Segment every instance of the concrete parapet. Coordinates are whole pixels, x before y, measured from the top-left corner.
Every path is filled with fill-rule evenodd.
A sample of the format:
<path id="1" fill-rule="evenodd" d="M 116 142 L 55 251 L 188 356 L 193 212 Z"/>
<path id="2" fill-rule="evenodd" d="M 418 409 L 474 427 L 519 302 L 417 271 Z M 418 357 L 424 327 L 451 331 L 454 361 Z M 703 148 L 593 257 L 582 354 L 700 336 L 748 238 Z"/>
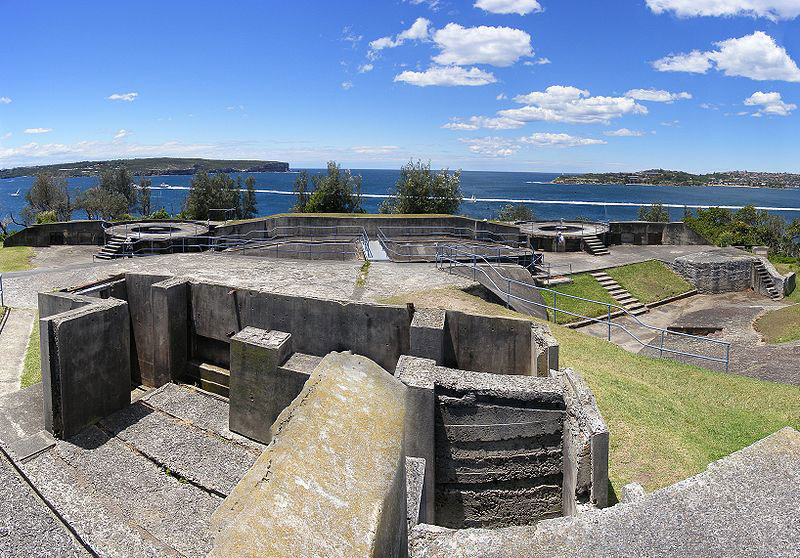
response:
<path id="1" fill-rule="evenodd" d="M 230 401 L 229 424 L 230 430 L 265 444 L 271 440 L 270 428 L 279 415 L 301 391 L 309 375 L 280 369 L 280 365 L 286 361 L 292 350 L 292 339 L 290 334 L 277 331 L 267 331 L 252 327 L 246 327 L 231 338 L 230 349 Z"/>
<path id="2" fill-rule="evenodd" d="M 422 458 L 412 457 L 406 456 L 406 467 L 407 516 L 408 528 L 409 532 L 415 526 L 423 521 L 423 497 L 425 476 L 426 460 Z"/>
<path id="3" fill-rule="evenodd" d="M 675 259 L 672 265 L 673 270 L 692 283 L 700 293 L 712 293 L 733 292 L 747 290 L 753 287 L 754 264 L 758 259 L 739 250 L 731 248 L 716 248 L 704 252 L 682 256 Z"/>
<path id="4" fill-rule="evenodd" d="M 331 353 L 324 358 L 304 387 L 301 393 L 279 417 L 273 427 L 273 441 L 214 514 L 211 522 L 219 531 L 210 558 L 223 558 L 324 556 L 329 557 L 405 557 L 407 553 L 407 511 L 404 438 L 406 395 L 404 385 L 368 358 L 342 353 Z"/>
<path id="5" fill-rule="evenodd" d="M 69 438 L 100 419 L 129 405 L 131 382 L 130 355 L 130 333 L 128 304 L 124 301 L 72 295 L 41 293 L 39 297 L 41 315 L 40 324 L 40 344 L 44 402 L 45 428 L 57 438 Z"/>
<path id="6" fill-rule="evenodd" d="M 151 307 L 156 310 L 152 315 L 153 329 L 152 339 L 154 344 L 153 353 L 153 365 L 151 379 L 152 387 L 159 387 L 167 383 L 180 380 L 186 373 L 189 350 L 189 337 L 188 308 L 189 284 L 187 280 L 179 278 L 173 278 L 153 284 L 151 290 Z"/>
<path id="7" fill-rule="evenodd" d="M 446 314 L 444 310 L 432 308 L 433 309 L 417 309 L 414 314 L 411 325 L 410 336 L 410 346 L 409 355 L 433 360 L 438 364 L 443 364 L 444 359 L 445 329 Z"/>
<path id="8" fill-rule="evenodd" d="M 531 323 L 532 345 L 535 350 L 536 375 L 543 376 L 549 375 L 550 370 L 559 370 L 559 343 L 547 325 L 535 323 Z"/>
<path id="9" fill-rule="evenodd" d="M 156 372 L 155 365 L 156 341 L 154 337 L 154 325 L 157 315 L 159 320 L 166 309 L 153 305 L 152 286 L 157 283 L 170 279 L 168 275 L 156 275 L 132 273 L 127 273 L 125 277 L 127 297 L 130 313 L 133 353 L 136 357 L 131 360 L 133 380 L 148 387 L 156 387 L 163 385 L 164 371 Z M 163 333 L 163 329 L 159 328 L 159 333 Z"/>

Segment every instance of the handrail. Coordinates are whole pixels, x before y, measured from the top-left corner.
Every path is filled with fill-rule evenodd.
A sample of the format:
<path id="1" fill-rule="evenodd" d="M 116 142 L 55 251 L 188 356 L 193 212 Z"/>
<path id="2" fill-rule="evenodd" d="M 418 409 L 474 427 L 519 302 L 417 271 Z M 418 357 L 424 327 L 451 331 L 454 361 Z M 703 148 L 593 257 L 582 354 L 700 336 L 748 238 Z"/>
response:
<path id="1" fill-rule="evenodd" d="M 2 278 L 2 274 L 0 274 L 0 307 L 1 307 L 5 306 L 4 301 L 4 292 Z"/>
<path id="2" fill-rule="evenodd" d="M 553 320 L 557 322 L 558 312 L 596 323 L 606 323 L 608 327 L 608 340 L 611 341 L 611 328 L 616 327 L 622 330 L 643 347 L 657 349 L 662 357 L 664 352 L 716 362 L 725 363 L 725 371 L 729 371 L 731 343 L 727 342 L 664 329 L 644 323 L 636 316 L 623 307 L 616 304 L 605 303 L 565 293 L 504 277 L 507 288 L 505 292 L 486 271 L 477 265 L 478 260 L 483 260 L 488 267 L 498 276 L 503 277 L 502 273 L 480 254 L 461 253 L 460 256 L 471 257 L 471 265 L 453 257 L 452 252 L 458 252 L 458 247 L 441 245 L 437 251 L 437 267 L 441 268 L 442 262 L 448 262 L 448 273 L 455 267 L 464 267 L 471 268 L 474 276 L 479 272 L 483 274 L 499 292 L 503 293 L 510 302 L 511 298 L 553 311 Z M 725 351 L 725 359 L 694 353 L 680 351 L 664 347 L 664 339 L 667 334 L 688 338 L 724 347 Z M 604 319 L 577 314 L 557 307 L 558 296 L 593 303 L 606 307 L 607 311 Z M 640 339 L 637 335 L 626 328 L 623 324 L 612 322 L 612 308 L 616 309 L 615 314 L 628 316 L 644 328 L 660 333 L 662 343 L 658 346 L 652 345 Z M 511 289 L 511 284 L 520 285 L 534 289 L 540 292 L 548 292 L 553 294 L 553 307 L 512 294 Z"/>

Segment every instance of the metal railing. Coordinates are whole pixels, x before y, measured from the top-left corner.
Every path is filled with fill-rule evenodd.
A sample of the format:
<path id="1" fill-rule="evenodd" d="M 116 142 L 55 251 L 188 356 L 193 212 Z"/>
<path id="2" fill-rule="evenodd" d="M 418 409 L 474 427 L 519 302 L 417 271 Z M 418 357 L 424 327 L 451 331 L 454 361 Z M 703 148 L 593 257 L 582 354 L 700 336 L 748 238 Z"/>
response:
<path id="1" fill-rule="evenodd" d="M 387 254 L 396 261 L 424 258 L 431 262 L 436 260 L 436 248 L 441 242 L 416 243 L 408 237 L 415 238 L 422 236 L 429 236 L 437 239 L 445 236 L 465 238 L 465 242 L 458 243 L 462 248 L 471 249 L 497 261 L 505 261 L 519 264 L 521 259 L 534 259 L 534 264 L 544 256 L 532 252 L 523 254 L 520 252 L 521 246 L 510 246 L 506 244 L 499 244 L 494 240 L 495 246 L 489 246 L 485 244 L 470 244 L 467 240 L 476 240 L 468 235 L 460 236 L 441 231 L 448 228 L 437 229 L 426 227 L 389 227 L 392 229 L 405 230 L 422 228 L 429 229 L 429 234 L 419 235 L 404 235 L 398 238 L 390 238 L 384 231 L 385 226 L 377 229 L 378 240 Z M 407 250 L 401 251 L 395 248 L 398 243 Z M 465 228 L 449 227 L 450 229 L 469 230 Z M 441 244 L 448 244 L 447 240 L 443 240 Z"/>
<path id="2" fill-rule="evenodd" d="M 4 301 L 4 291 L 3 287 L 2 274 L 0 274 L 0 307 L 1 307 L 5 306 Z"/>
<path id="3" fill-rule="evenodd" d="M 642 347 L 657 350 L 661 358 L 666 353 L 725 364 L 725 372 L 729 372 L 731 343 L 727 342 L 670 330 L 647 324 L 623 307 L 616 304 L 607 303 L 568 294 L 505 277 L 498 268 L 480 254 L 470 254 L 462 251 L 456 246 L 439 245 L 437 253 L 437 267 L 442 270 L 446 264 L 448 272 L 452 273 L 453 269 L 462 268 L 470 269 L 474 280 L 481 274 L 504 296 L 509 306 L 512 299 L 543 308 L 552 313 L 553 321 L 557 323 L 559 313 L 586 321 L 607 325 L 607 340 L 612 340 L 612 328 L 622 331 Z M 674 349 L 665 346 L 666 335 L 673 335 L 685 340 L 720 347 L 724 353 L 724 358 Z M 576 300 L 601 306 L 605 311 L 602 317 L 585 316 L 557 306 L 559 298 Z M 628 317 L 641 327 L 656 333 L 655 339 L 660 338 L 660 343 L 655 345 L 643 340 L 623 324 L 615 322 L 613 318 L 622 316 Z M 552 296 L 552 305 L 532 300 L 512 293 L 511 285 L 520 285 Z M 488 266 L 496 276 L 503 278 L 504 289 L 481 267 Z"/>

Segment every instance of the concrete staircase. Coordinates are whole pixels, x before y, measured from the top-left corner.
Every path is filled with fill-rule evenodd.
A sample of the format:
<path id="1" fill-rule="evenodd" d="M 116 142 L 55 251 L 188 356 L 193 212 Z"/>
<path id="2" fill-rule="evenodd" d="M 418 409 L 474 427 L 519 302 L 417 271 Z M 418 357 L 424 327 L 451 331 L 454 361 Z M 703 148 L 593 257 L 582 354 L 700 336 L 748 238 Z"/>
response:
<path id="1" fill-rule="evenodd" d="M 596 256 L 600 256 L 609 255 L 610 253 L 606 246 L 602 242 L 598 236 L 594 235 L 590 235 L 583 238 L 584 247 L 589 254 Z"/>
<path id="2" fill-rule="evenodd" d="M 770 298 L 774 300 L 781 300 L 782 298 L 781 293 L 775 288 L 773 279 L 762 262 L 760 261 L 755 263 L 755 270 L 759 281 L 765 286 Z"/>
<path id="3" fill-rule="evenodd" d="M 96 259 L 105 260 L 110 260 L 125 257 L 124 251 L 125 237 L 117 235 L 110 235 L 106 243 L 100 252 L 95 257 Z"/>
<path id="4" fill-rule="evenodd" d="M 632 315 L 639 315 L 647 312 L 648 308 L 626 290 L 610 276 L 602 271 L 597 272 L 592 272 L 590 275 L 596 279 L 616 301 Z"/>

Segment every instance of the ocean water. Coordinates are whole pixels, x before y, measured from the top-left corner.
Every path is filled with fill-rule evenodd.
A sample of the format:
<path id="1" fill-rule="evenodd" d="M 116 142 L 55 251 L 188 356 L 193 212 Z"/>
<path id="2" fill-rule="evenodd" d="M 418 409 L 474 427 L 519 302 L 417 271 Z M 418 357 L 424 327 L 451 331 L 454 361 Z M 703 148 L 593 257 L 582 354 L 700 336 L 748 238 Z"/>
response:
<path id="1" fill-rule="evenodd" d="M 682 218 L 685 206 L 741 206 L 750 204 L 767 208 L 788 220 L 800 217 L 800 189 L 735 188 L 731 187 L 684 187 L 629 185 L 561 185 L 549 183 L 559 174 L 518 172 L 464 171 L 462 175 L 462 188 L 465 198 L 460 213 L 478 218 L 493 218 L 501 207 L 511 201 L 528 204 L 538 219 L 573 219 L 578 217 L 604 221 L 636 219 L 639 206 L 660 203 L 672 205 L 669 209 L 671 216 L 678 221 Z M 296 200 L 291 193 L 297 170 L 286 173 L 242 173 L 242 177 L 252 176 L 256 179 L 258 215 L 267 215 L 289 211 Z M 152 176 L 152 206 L 176 213 L 182 209 L 192 176 Z M 363 178 L 364 208 L 369 212 L 377 212 L 380 204 L 392 190 L 400 170 L 352 169 Z M 0 218 L 11 212 L 18 217 L 25 204 L 24 195 L 33 183 L 33 176 L 0 180 Z M 96 185 L 97 179 L 93 177 L 70 178 L 68 182 L 70 190 L 83 190 Z M 74 218 L 86 218 L 85 214 L 76 211 Z M 306 169 L 311 173 L 322 173 L 323 169 Z M 19 189 L 20 196 L 12 196 Z"/>

